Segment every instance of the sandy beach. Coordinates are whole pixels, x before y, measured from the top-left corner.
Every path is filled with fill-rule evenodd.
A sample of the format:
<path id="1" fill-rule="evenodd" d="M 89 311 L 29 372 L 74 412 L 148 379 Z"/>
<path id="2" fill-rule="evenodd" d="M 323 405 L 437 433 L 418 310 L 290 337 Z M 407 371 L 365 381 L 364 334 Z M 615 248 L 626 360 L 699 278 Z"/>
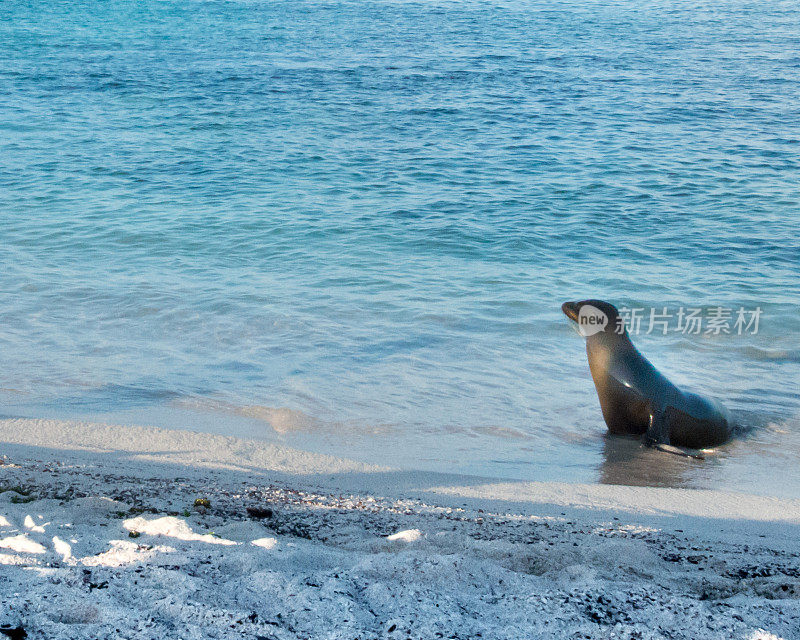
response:
<path id="1" fill-rule="evenodd" d="M 800 502 L 732 493 L 602 485 L 508 482 L 476 477 L 397 471 L 246 440 L 190 432 L 39 420 L 0 420 L 3 461 L 0 471 L 0 622 L 7 636 L 39 638 L 254 638 L 284 640 L 299 638 L 632 638 L 786 640 L 800 637 Z"/>

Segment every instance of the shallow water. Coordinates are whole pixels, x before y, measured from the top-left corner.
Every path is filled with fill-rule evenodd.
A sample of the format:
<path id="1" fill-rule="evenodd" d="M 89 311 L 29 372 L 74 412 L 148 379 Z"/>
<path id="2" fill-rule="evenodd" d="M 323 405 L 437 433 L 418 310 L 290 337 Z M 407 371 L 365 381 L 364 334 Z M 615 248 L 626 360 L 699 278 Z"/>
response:
<path id="1" fill-rule="evenodd" d="M 458 2 L 54 2 L 9 0 L 0 6 L 0 333 L 0 413 L 154 423 L 264 438 L 382 463 L 513 477 L 709 487 L 800 496 L 800 317 L 800 53 L 800 9 L 791 2 Z M 759 332 L 736 335 L 641 334 L 634 341 L 675 382 L 721 398 L 752 431 L 702 464 L 640 450 L 638 443 L 607 438 L 581 343 L 559 311 L 561 301 L 596 296 L 630 307 L 762 308 Z"/>

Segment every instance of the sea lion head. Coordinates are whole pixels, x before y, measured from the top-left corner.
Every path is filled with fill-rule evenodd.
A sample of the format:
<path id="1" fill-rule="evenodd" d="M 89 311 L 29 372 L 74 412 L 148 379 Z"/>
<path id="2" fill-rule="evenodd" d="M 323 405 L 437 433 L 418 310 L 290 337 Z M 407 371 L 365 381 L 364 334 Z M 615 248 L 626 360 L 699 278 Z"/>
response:
<path id="1" fill-rule="evenodd" d="M 626 335 L 624 322 L 615 306 L 605 301 L 593 299 L 574 302 L 565 302 L 561 307 L 564 314 L 575 323 L 580 334 L 586 338 L 597 336 L 609 337 Z"/>

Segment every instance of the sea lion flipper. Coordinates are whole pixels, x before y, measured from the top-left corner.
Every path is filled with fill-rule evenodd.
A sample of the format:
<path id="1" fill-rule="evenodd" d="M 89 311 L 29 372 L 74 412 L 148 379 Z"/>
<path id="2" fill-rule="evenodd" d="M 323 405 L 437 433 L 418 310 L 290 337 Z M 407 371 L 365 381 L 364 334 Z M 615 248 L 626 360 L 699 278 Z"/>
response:
<path id="1" fill-rule="evenodd" d="M 667 417 L 667 412 L 663 409 L 657 408 L 653 408 L 650 413 L 649 424 L 646 432 L 644 436 L 644 441 L 647 446 L 654 447 L 658 445 L 669 445 L 669 427 Z"/>
<path id="2" fill-rule="evenodd" d="M 644 438 L 645 444 L 661 451 L 677 455 L 702 460 L 706 458 L 701 451 L 684 447 L 674 446 L 670 444 L 670 412 L 668 407 L 667 409 L 655 410 L 651 411 L 649 426 Z"/>
<path id="3" fill-rule="evenodd" d="M 682 447 L 678 447 L 662 443 L 657 443 L 652 446 L 660 451 L 661 451 L 685 457 L 688 457 L 700 460 L 704 460 L 705 456 L 702 451 Z"/>

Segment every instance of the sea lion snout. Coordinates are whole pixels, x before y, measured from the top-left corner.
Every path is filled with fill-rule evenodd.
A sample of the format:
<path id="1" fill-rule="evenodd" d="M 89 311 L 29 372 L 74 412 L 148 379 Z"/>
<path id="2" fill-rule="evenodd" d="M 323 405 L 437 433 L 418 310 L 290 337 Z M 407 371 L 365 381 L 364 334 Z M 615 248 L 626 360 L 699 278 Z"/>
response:
<path id="1" fill-rule="evenodd" d="M 578 321 L 579 307 L 577 302 L 572 302 L 568 301 L 563 303 L 561 307 L 563 313 L 572 321 L 576 322 Z"/>
<path id="2" fill-rule="evenodd" d="M 582 336 L 587 338 L 597 334 L 611 335 L 624 333 L 624 328 L 620 326 L 621 321 L 617 307 L 605 301 L 596 299 L 588 299 L 580 301 L 569 301 L 562 304 L 562 311 L 568 318 L 577 324 Z"/>

